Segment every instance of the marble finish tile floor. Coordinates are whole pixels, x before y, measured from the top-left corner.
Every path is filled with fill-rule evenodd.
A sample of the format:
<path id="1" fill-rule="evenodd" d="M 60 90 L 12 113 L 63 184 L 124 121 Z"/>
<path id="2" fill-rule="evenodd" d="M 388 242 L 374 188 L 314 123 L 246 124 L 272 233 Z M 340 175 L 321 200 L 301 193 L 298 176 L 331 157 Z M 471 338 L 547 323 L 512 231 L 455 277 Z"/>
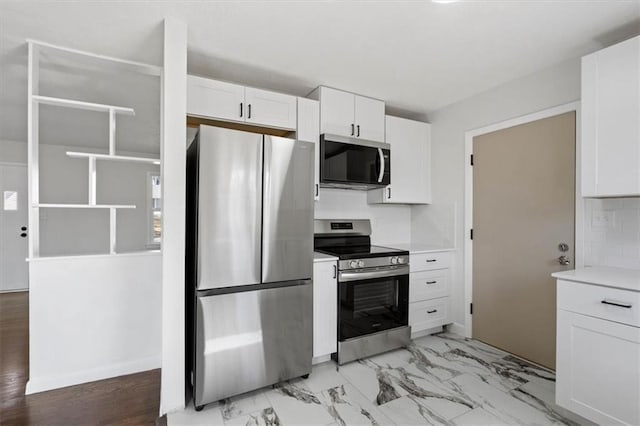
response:
<path id="1" fill-rule="evenodd" d="M 555 377 L 553 373 L 483 343 L 451 334 L 442 333 L 415 339 L 409 347 L 347 364 L 337 369 L 333 361 L 314 366 L 309 379 L 298 379 L 208 405 L 199 413 L 191 408 L 168 416 L 168 425 L 240 425 L 244 426 L 311 425 L 451 425 L 558 425 L 579 426 L 591 423 L 555 405 Z"/>

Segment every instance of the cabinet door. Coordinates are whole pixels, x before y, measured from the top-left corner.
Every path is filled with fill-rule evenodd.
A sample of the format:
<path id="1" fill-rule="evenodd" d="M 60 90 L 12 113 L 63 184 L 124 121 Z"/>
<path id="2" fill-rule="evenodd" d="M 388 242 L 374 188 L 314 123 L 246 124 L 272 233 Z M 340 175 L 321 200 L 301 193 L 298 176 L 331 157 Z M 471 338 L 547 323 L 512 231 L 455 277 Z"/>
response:
<path id="1" fill-rule="evenodd" d="M 316 357 L 328 355 L 337 351 L 337 263 L 334 261 L 326 261 L 324 262 L 315 262 L 313 273 L 313 356 Z"/>
<path id="2" fill-rule="evenodd" d="M 378 100 L 361 96 L 355 95 L 355 122 L 356 128 L 355 137 L 374 141 L 385 142 L 385 105 L 383 101 Z"/>
<path id="3" fill-rule="evenodd" d="M 557 349 L 556 400 L 557 404 L 599 424 L 617 424 L 640 425 L 640 328 L 629 326 L 558 309 L 557 324 Z"/>
<path id="4" fill-rule="evenodd" d="M 431 176 L 430 167 L 431 147 L 430 124 L 386 115 L 386 142 L 391 145 L 391 184 L 384 189 L 369 191 L 368 200 L 371 203 L 431 204 Z"/>
<path id="5" fill-rule="evenodd" d="M 297 139 L 300 140 L 315 143 L 314 174 L 314 199 L 318 201 L 319 197 L 319 142 L 320 130 L 319 119 L 320 115 L 319 108 L 319 102 L 315 100 L 303 98 L 298 98 L 297 125 Z"/>
<path id="6" fill-rule="evenodd" d="M 296 97 L 279 93 L 253 88 L 246 87 L 245 91 L 246 113 L 246 121 L 251 124 L 295 130 L 297 122 L 296 118 L 297 114 L 297 106 Z"/>
<path id="7" fill-rule="evenodd" d="M 244 87 L 239 85 L 193 76 L 188 76 L 187 81 L 187 115 L 224 120 L 237 121 L 244 121 L 245 114 L 244 107 Z"/>
<path id="8" fill-rule="evenodd" d="M 623 196 L 640 195 L 640 77 L 640 36 L 583 57 L 582 64 L 582 160 L 583 196 Z"/>
<path id="9" fill-rule="evenodd" d="M 351 137 L 355 136 L 355 125 L 354 118 L 355 96 L 351 93 L 330 88 L 320 87 L 320 123 L 321 133 L 333 134 L 343 136 Z"/>

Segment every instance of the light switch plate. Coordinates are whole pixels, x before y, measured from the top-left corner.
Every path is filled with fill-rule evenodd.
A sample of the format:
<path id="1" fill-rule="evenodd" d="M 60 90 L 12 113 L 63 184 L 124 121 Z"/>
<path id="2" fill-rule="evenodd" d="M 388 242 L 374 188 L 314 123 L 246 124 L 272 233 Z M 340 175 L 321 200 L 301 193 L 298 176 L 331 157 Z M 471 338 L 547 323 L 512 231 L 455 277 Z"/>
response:
<path id="1" fill-rule="evenodd" d="M 615 212 L 611 210 L 595 210 L 592 212 L 591 225 L 594 228 L 613 228 L 615 219 Z"/>

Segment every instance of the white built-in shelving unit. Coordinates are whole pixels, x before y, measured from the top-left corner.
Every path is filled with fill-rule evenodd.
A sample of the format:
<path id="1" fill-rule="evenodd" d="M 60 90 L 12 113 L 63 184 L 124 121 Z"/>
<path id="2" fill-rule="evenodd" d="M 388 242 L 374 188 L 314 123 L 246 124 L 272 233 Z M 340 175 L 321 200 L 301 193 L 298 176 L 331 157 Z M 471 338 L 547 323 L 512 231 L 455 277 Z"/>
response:
<path id="1" fill-rule="evenodd" d="M 107 63 L 114 67 L 114 71 L 123 68 L 158 77 L 162 77 L 162 68 L 148 64 L 120 59 L 55 45 L 34 40 L 28 40 L 28 120 L 29 198 L 31 202 L 29 210 L 29 259 L 40 258 L 39 229 L 40 208 L 95 209 L 108 209 L 110 213 L 109 218 L 110 234 L 110 254 L 116 254 L 116 210 L 121 209 L 135 209 L 136 205 L 120 204 L 97 204 L 97 180 L 96 165 L 97 161 L 114 161 L 144 163 L 160 165 L 161 159 L 116 155 L 116 116 L 121 115 L 135 115 L 134 109 L 128 107 L 88 102 L 77 100 L 46 96 L 39 93 L 39 68 L 40 52 L 44 49 L 75 55 Z M 40 203 L 39 180 L 39 106 L 43 104 L 67 108 L 103 112 L 108 114 L 109 123 L 108 154 L 102 154 L 68 151 L 66 156 L 88 160 L 88 200 L 86 204 L 68 203 Z"/>

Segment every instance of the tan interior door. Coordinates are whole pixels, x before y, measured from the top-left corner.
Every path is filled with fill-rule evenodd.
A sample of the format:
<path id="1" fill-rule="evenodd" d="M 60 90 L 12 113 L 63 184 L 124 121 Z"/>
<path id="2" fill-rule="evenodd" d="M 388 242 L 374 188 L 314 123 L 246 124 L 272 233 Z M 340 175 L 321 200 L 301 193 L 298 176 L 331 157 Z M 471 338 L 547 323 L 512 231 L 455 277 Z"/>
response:
<path id="1" fill-rule="evenodd" d="M 575 184 L 575 113 L 571 112 L 479 136 L 473 139 L 473 331 L 474 338 L 544 366 L 555 369 L 556 292 L 555 280 L 549 275 L 553 272 L 573 268 L 574 256 Z M 565 256 L 572 263 L 561 265 L 560 256 Z M 568 251 L 561 251 L 560 244 L 568 245 Z"/>

